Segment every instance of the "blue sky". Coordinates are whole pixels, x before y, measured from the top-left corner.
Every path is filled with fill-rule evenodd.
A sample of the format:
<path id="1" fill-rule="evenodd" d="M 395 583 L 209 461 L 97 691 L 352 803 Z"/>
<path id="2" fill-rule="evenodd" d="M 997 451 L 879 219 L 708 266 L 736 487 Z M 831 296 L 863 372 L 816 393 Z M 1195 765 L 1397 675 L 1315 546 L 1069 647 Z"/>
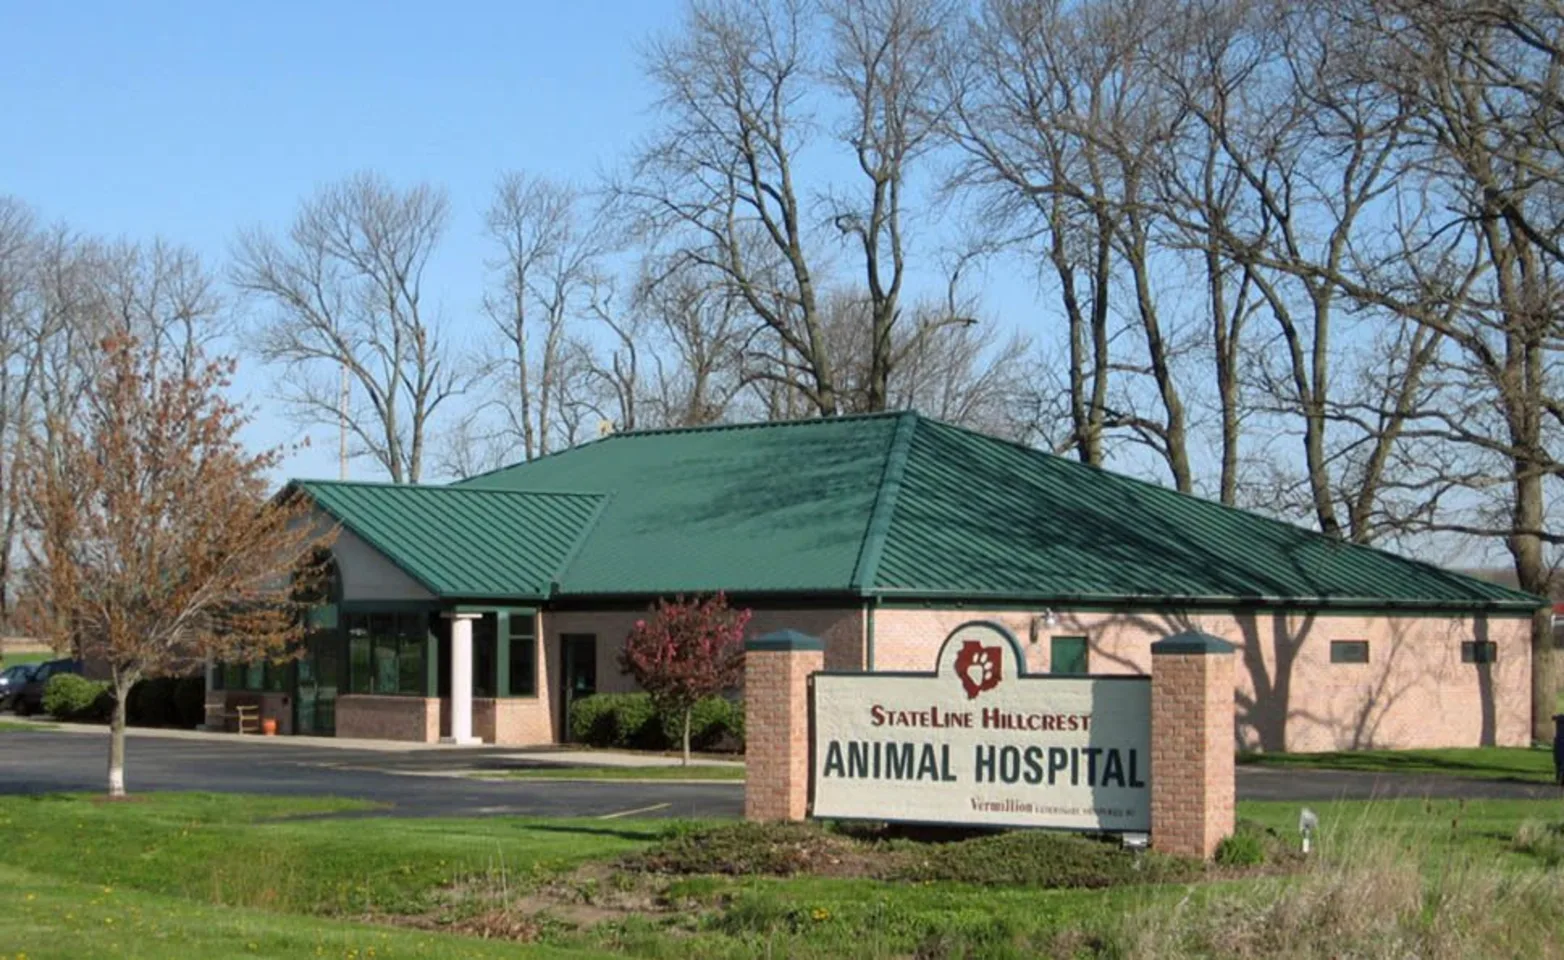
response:
<path id="1" fill-rule="evenodd" d="M 587 183 L 626 154 L 646 125 L 650 96 L 641 78 L 636 50 L 648 36 L 677 22 L 677 0 L 604 0 L 572 3 L 107 3 L 9 4 L 0 9 L 0 31 L 7 39 L 0 71 L 0 192 L 19 196 L 47 220 L 61 220 L 86 233 L 143 239 L 158 235 L 189 245 L 218 267 L 238 227 L 259 224 L 281 226 L 314 189 L 358 169 L 374 168 L 401 185 L 425 179 L 449 190 L 453 217 L 430 279 L 445 318 L 458 328 L 476 312 L 483 279 L 482 211 L 497 173 L 512 168 Z M 277 444 L 301 435 L 266 399 L 269 373 L 246 368 L 239 386 L 261 410 L 251 442 Z M 288 464 L 292 474 L 335 475 L 333 431 L 314 430 L 317 447 Z"/>

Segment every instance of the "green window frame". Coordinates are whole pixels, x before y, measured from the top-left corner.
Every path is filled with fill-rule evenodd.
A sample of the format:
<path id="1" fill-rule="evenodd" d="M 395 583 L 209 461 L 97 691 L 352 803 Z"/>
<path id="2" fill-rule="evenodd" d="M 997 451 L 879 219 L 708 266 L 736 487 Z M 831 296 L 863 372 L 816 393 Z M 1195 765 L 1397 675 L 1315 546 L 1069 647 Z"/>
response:
<path id="1" fill-rule="evenodd" d="M 1058 675 L 1089 675 L 1089 645 L 1088 638 L 1084 636 L 1055 636 L 1050 638 L 1050 673 Z"/>
<path id="2" fill-rule="evenodd" d="M 1335 664 L 1368 664 L 1370 660 L 1370 649 L 1369 642 L 1365 640 L 1333 640 L 1330 644 L 1330 663 Z"/>
<path id="3" fill-rule="evenodd" d="M 288 692 L 290 663 L 273 663 L 265 660 L 252 662 L 217 662 L 214 672 L 213 690 L 244 692 Z"/>
<path id="4" fill-rule="evenodd" d="M 370 612 L 345 615 L 348 638 L 348 692 L 354 694 L 427 696 L 429 629 L 427 612 L 397 613 Z"/>
<path id="5" fill-rule="evenodd" d="M 1461 647 L 1462 662 L 1470 664 L 1490 664 L 1497 662 L 1497 644 L 1493 641 L 1463 641 Z"/>
<path id="6" fill-rule="evenodd" d="M 506 695 L 520 697 L 537 697 L 537 643 L 534 628 L 534 616 L 514 614 L 509 617 L 508 640 L 508 673 Z"/>

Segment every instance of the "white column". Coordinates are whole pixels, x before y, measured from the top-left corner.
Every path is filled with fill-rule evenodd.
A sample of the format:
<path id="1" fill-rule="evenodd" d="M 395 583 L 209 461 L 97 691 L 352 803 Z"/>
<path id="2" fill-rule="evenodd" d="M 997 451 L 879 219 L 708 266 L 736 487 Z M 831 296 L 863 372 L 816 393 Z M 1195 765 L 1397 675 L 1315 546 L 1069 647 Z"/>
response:
<path id="1" fill-rule="evenodd" d="M 480 615 L 471 613 L 445 613 L 445 617 L 451 621 L 451 676 L 450 680 L 451 706 L 450 736 L 441 742 L 458 744 L 476 744 L 482 742 L 472 734 L 472 675 L 473 671 L 472 622 Z"/>

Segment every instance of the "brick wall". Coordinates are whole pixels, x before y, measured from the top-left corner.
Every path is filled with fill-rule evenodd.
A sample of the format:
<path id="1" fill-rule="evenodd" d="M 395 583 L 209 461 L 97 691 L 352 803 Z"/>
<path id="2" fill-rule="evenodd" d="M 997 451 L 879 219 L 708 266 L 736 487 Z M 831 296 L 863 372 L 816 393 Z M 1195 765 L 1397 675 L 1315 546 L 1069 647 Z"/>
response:
<path id="1" fill-rule="evenodd" d="M 810 739 L 808 701 L 808 677 L 823 667 L 823 651 L 750 651 L 746 654 L 746 725 L 747 729 L 745 815 L 750 820 L 802 820 L 807 813 Z"/>
<path id="2" fill-rule="evenodd" d="M 1152 658 L 1151 837 L 1157 850 L 1175 855 L 1210 858 L 1221 840 L 1233 831 L 1235 792 L 1232 697 L 1232 653 L 1195 655 L 1159 654 Z"/>
<path id="3" fill-rule="evenodd" d="M 355 694 L 339 696 L 336 702 L 336 736 L 346 738 L 381 739 L 422 742 L 438 742 L 440 735 L 440 699 L 403 696 L 380 696 Z"/>
<path id="4" fill-rule="evenodd" d="M 1529 744 L 1530 678 L 1529 619 L 1521 618 L 1275 614 L 1088 613 L 1060 611 L 1054 627 L 1038 624 L 1036 642 L 1032 642 L 1032 624 L 1043 611 L 880 609 L 876 611 L 875 666 L 881 670 L 929 670 L 941 642 L 957 625 L 969 620 L 992 620 L 1006 626 L 1020 641 L 1030 671 L 1047 672 L 1051 636 L 1087 636 L 1093 673 L 1148 673 L 1152 641 L 1193 628 L 1237 645 L 1233 676 L 1237 742 L 1245 749 L 1305 751 Z M 1368 640 L 1371 662 L 1362 665 L 1330 663 L 1331 640 Z M 1461 642 L 1480 639 L 1497 644 L 1498 662 L 1482 666 L 1461 662 Z"/>

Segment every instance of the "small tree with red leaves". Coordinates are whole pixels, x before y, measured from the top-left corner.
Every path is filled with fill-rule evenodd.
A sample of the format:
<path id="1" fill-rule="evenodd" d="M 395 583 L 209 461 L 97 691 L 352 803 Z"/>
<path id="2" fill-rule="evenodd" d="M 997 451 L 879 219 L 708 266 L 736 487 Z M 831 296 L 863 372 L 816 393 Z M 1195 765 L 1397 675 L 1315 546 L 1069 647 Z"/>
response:
<path id="1" fill-rule="evenodd" d="M 705 599 L 677 597 L 672 601 L 661 599 L 651 608 L 649 617 L 636 621 L 618 658 L 622 669 L 636 680 L 662 711 L 682 717 L 683 763 L 690 763 L 691 720 L 694 704 L 704 697 L 717 695 L 738 685 L 742 676 L 744 631 L 751 617 L 750 610 L 732 610 L 721 592 Z"/>

